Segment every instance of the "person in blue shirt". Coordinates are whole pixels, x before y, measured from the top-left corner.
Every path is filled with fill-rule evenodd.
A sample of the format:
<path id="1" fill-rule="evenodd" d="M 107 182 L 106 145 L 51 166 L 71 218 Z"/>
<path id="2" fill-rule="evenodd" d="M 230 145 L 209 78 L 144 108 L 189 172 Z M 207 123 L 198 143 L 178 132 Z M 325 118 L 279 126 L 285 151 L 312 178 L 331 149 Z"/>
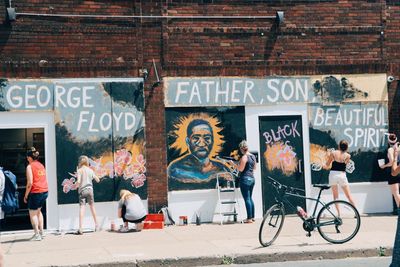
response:
<path id="1" fill-rule="evenodd" d="M 255 209 L 254 202 L 252 198 L 253 191 L 255 182 L 254 172 L 256 168 L 256 160 L 255 156 L 248 151 L 248 147 L 247 143 L 244 139 L 239 145 L 239 149 L 242 156 L 241 157 L 238 166 L 238 170 L 240 171 L 239 182 L 241 192 L 244 200 L 247 213 L 247 219 L 243 222 L 250 223 L 254 222 L 255 213 Z"/>

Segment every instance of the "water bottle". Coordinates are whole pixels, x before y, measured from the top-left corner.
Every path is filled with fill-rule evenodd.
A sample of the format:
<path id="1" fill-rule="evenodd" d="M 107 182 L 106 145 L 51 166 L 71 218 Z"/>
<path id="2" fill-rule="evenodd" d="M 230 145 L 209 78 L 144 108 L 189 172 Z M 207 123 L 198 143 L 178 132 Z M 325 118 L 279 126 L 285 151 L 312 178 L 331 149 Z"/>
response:
<path id="1" fill-rule="evenodd" d="M 196 214 L 196 225 L 200 225 L 201 223 L 200 216 L 197 212 Z"/>
<path id="2" fill-rule="evenodd" d="M 297 206 L 297 212 L 298 216 L 304 219 L 306 219 L 308 217 L 307 214 L 304 210 L 304 209 L 299 206 Z"/>

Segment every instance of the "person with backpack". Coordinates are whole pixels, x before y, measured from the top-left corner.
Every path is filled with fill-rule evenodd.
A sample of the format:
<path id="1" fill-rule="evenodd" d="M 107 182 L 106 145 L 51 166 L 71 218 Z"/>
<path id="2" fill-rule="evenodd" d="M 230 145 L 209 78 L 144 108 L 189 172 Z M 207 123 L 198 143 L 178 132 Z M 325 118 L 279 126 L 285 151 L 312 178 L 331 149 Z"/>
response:
<path id="1" fill-rule="evenodd" d="M 45 203 L 48 196 L 48 185 L 45 168 L 42 163 L 38 162 L 39 152 L 33 147 L 26 152 L 27 160 L 29 163 L 26 168 L 26 172 L 27 182 L 26 189 L 24 197 L 24 202 L 27 203 L 30 219 L 34 232 L 34 234 L 31 239 L 33 241 L 38 241 L 42 240 L 44 236 L 43 223 L 44 222 L 43 217 L 41 210 Z"/>
<path id="2" fill-rule="evenodd" d="M 95 207 L 94 205 L 93 180 L 100 183 L 100 180 L 89 166 L 89 159 L 86 155 L 81 155 L 78 160 L 77 180 L 77 184 L 79 187 L 78 191 L 79 197 L 79 204 L 80 208 L 79 219 L 79 230 L 75 233 L 78 235 L 82 235 L 83 233 L 82 229 L 86 203 L 88 203 L 90 208 L 95 225 L 95 231 L 99 231 Z"/>
<path id="3" fill-rule="evenodd" d="M 15 175 L 10 171 L 4 169 L 0 167 L 1 172 L 0 173 L 0 192 L 1 214 L 0 218 L 3 219 L 5 215 L 9 214 L 13 214 L 17 212 L 19 208 L 19 194 L 18 190 L 17 179 Z"/>

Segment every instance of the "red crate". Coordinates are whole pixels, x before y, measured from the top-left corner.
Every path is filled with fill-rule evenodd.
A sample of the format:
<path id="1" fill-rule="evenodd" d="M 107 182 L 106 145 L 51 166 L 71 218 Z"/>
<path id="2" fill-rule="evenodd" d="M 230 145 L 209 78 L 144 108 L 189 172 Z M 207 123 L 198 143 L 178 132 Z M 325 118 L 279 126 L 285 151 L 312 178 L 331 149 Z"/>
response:
<path id="1" fill-rule="evenodd" d="M 146 219 L 144 221 L 143 229 L 163 229 L 164 225 L 164 219 L 163 214 L 148 214 L 146 217 Z"/>
<path id="2" fill-rule="evenodd" d="M 164 217 L 163 214 L 148 214 L 146 217 L 145 221 L 159 221 L 163 222 L 164 221 Z"/>

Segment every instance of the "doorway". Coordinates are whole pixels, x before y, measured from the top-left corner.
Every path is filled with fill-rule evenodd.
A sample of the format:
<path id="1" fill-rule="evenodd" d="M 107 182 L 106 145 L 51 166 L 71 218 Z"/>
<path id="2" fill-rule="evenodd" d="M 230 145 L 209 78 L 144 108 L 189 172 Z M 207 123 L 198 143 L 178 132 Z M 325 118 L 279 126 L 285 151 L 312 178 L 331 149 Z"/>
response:
<path id="1" fill-rule="evenodd" d="M 4 169 L 12 172 L 16 175 L 19 195 L 19 210 L 14 214 L 7 214 L 1 224 L 2 231 L 28 230 L 27 229 L 32 229 L 29 217 L 29 213 L 27 207 L 23 200 L 26 186 L 26 174 L 25 172 L 27 164 L 26 155 L 27 148 L 34 147 L 40 152 L 39 159 L 40 162 L 45 165 L 45 143 L 44 128 L 14 128 L 12 129 L 0 129 L 0 164 Z M 42 209 L 44 220 L 44 226 L 46 229 L 46 205 Z"/>
<path id="2" fill-rule="evenodd" d="M 283 116 L 260 116 L 258 120 L 259 124 L 259 130 L 261 173 L 261 177 L 270 176 L 283 184 L 291 186 L 305 190 L 304 160 L 302 115 L 285 115 Z M 262 178 L 263 213 L 274 203 L 274 187 Z M 305 208 L 305 200 L 300 198 L 293 197 L 289 197 L 294 206 L 285 212 L 292 214 L 296 212 L 295 206 L 299 206 Z"/>

